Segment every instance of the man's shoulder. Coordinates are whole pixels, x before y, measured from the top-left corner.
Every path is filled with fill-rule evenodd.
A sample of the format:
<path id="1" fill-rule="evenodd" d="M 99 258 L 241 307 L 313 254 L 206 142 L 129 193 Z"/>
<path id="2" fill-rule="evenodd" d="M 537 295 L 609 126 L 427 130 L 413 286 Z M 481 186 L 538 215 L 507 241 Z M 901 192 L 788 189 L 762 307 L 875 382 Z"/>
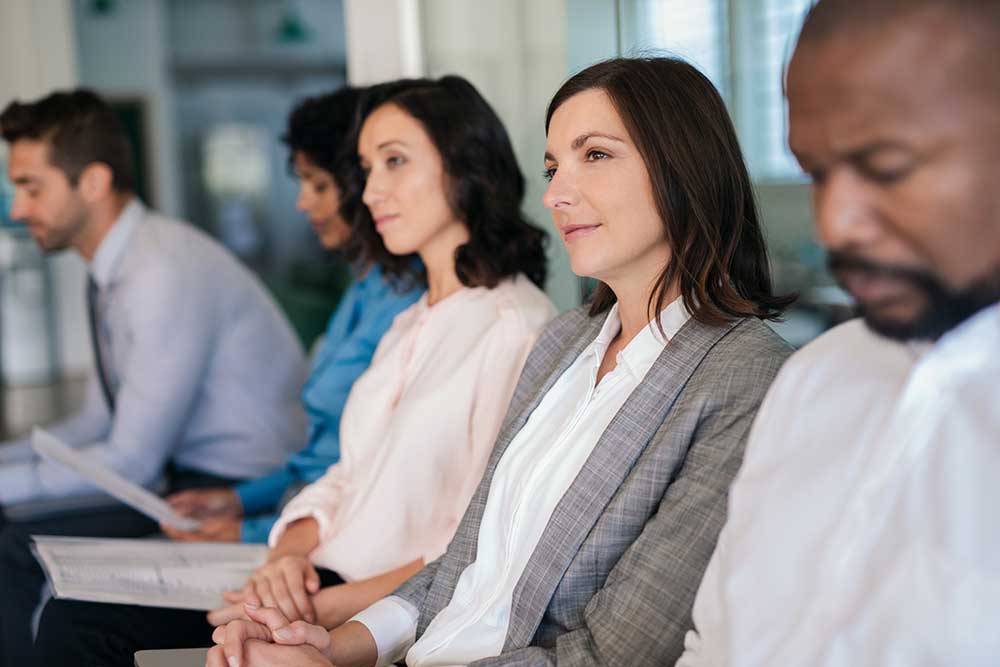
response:
<path id="1" fill-rule="evenodd" d="M 842 324 L 828 331 L 793 354 L 784 365 L 775 382 L 772 393 L 785 393 L 788 400 L 813 402 L 849 393 L 866 394 L 872 392 L 876 395 L 888 386 L 894 386 L 910 372 L 915 357 L 906 345 L 880 336 L 871 331 L 862 319 L 855 319 Z"/>
<path id="2" fill-rule="evenodd" d="M 880 336 L 871 331 L 860 317 L 836 326 L 818 337 L 792 355 L 788 363 L 792 367 L 813 371 L 829 368 L 831 370 L 854 366 L 877 367 L 886 362 L 893 364 L 909 358 L 905 345 Z"/>
<path id="3" fill-rule="evenodd" d="M 223 244 L 191 223 L 165 215 L 148 209 L 143 219 L 136 227 L 134 240 L 130 245 L 128 255 L 132 276 L 166 274 L 188 277 L 189 281 L 202 282 L 208 274 L 217 280 L 224 275 L 250 277 L 250 273 Z"/>
<path id="4" fill-rule="evenodd" d="M 141 243 L 160 243 L 179 244 L 183 246 L 203 246 L 227 252 L 222 244 L 207 233 L 190 222 L 169 216 L 154 210 L 147 209 L 143 219 L 136 229 L 136 233 Z"/>

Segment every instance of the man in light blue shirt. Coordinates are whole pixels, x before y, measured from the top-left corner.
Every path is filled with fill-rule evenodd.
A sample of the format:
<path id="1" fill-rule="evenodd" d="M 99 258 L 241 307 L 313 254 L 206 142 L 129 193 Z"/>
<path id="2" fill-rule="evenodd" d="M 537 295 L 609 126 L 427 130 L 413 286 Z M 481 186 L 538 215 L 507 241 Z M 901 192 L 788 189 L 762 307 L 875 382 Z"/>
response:
<path id="1" fill-rule="evenodd" d="M 340 417 L 353 383 L 368 367 L 379 342 L 397 314 L 417 301 L 424 290 L 422 286 L 390 285 L 377 265 L 370 267 L 347 288 L 330 322 L 301 396 L 309 421 L 309 436 L 305 448 L 288 458 L 280 468 L 262 477 L 227 488 L 187 490 L 168 498 L 178 512 L 203 519 L 200 531 L 185 533 L 163 526 L 168 535 L 184 540 L 266 542 L 283 500 L 321 476 L 340 457 Z M 308 216 L 321 245 L 328 250 L 342 249 L 348 242 L 352 231 L 341 215 L 341 193 L 346 186 L 344 139 L 348 133 L 361 90 L 345 87 L 333 93 L 306 99 L 297 105 L 290 116 L 284 140 L 291 152 L 291 163 L 301 186 L 297 207 Z"/>
<path id="2" fill-rule="evenodd" d="M 96 367 L 81 412 L 50 428 L 52 433 L 118 473 L 145 487 L 171 490 L 231 483 L 270 471 L 301 443 L 306 421 L 295 396 L 305 373 L 304 355 L 294 332 L 258 280 L 217 242 L 191 226 L 147 210 L 133 194 L 135 179 L 128 142 L 111 109 L 96 94 L 81 90 L 51 95 L 32 104 L 11 103 L 0 117 L 0 131 L 11 147 L 8 170 L 16 191 L 10 216 L 23 222 L 44 252 L 73 248 L 88 264 L 87 306 Z M 29 552 L 29 534 L 131 537 L 156 532 L 156 523 L 130 509 L 106 503 L 40 520 L 24 513 L 25 505 L 96 496 L 96 489 L 62 465 L 33 456 L 28 441 L 0 445 L 0 591 L 0 644 L 6 664 L 26 664 L 30 645 L 29 620 L 45 578 Z"/>

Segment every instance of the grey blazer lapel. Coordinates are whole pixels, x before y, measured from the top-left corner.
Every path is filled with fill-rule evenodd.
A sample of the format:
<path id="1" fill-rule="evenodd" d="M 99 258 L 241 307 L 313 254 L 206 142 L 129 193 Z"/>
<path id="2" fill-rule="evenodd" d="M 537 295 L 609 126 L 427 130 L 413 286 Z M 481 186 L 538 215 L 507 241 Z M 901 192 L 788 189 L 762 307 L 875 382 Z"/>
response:
<path id="1" fill-rule="evenodd" d="M 579 474 L 556 507 L 514 591 L 510 625 L 504 647 L 505 651 L 528 646 L 558 584 L 580 547 L 653 435 L 659 429 L 685 384 L 713 345 L 739 322 L 735 322 L 719 327 L 710 327 L 691 319 L 675 336 L 656 360 L 641 384 L 634 390 L 601 437 Z"/>
<path id="2" fill-rule="evenodd" d="M 453 553 L 459 558 L 459 571 L 475 560 L 478 531 L 496 468 L 510 443 L 524 425 L 543 397 L 580 354 L 596 337 L 605 321 L 604 317 L 586 317 L 569 342 L 562 338 L 551 339 L 544 333 L 527 359 L 523 373 L 485 469 L 479 486 L 472 499 L 456 535 L 469 534 L 472 538 L 464 541 L 454 540 L 451 547 L 462 547 Z M 542 380 L 533 385 L 524 383 L 529 375 Z M 435 608 L 434 614 L 441 610 Z"/>
<path id="3" fill-rule="evenodd" d="M 589 318 L 570 342 L 562 341 L 555 342 L 559 347 L 559 353 L 538 360 L 539 367 L 531 369 L 532 373 L 545 379 L 533 387 L 529 387 L 519 400 L 515 399 L 501 428 L 483 478 L 491 480 L 497 464 L 502 457 L 511 441 L 523 427 L 531 414 L 554 384 L 575 361 L 587 346 L 593 342 L 605 321 L 604 317 Z M 528 364 L 534 363 L 529 359 Z"/>
<path id="4" fill-rule="evenodd" d="M 572 340 L 545 341 L 538 344 L 557 345 L 558 353 L 551 355 L 538 354 L 537 359 L 528 359 L 525 366 L 525 374 L 530 371 L 534 376 L 545 379 L 533 387 L 526 387 L 525 393 L 517 392 L 498 435 L 488 470 L 492 474 L 494 468 L 507 447 L 528 420 L 528 418 L 556 382 L 576 360 L 587 346 L 593 342 L 604 323 L 605 317 L 589 317 L 584 322 Z"/>

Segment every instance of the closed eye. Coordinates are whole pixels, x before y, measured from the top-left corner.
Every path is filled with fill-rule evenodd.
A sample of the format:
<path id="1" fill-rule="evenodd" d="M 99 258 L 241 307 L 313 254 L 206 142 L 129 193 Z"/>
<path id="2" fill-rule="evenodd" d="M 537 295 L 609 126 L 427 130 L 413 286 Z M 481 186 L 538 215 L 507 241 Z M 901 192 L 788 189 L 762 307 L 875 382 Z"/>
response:
<path id="1" fill-rule="evenodd" d="M 864 162 L 858 165 L 858 170 L 867 178 L 878 183 L 888 185 L 901 181 L 913 171 L 915 166 L 913 162 L 889 167 L 880 167 L 868 162 Z"/>

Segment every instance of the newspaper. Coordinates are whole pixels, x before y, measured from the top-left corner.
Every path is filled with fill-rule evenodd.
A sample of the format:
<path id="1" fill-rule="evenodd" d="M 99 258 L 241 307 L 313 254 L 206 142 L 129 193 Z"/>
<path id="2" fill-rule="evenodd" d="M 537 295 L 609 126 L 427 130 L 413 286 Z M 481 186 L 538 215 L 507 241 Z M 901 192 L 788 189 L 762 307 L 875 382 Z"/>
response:
<path id="1" fill-rule="evenodd" d="M 181 530 L 188 531 L 197 530 L 201 524 L 197 520 L 177 514 L 166 501 L 131 481 L 110 470 L 83 451 L 77 451 L 42 429 L 34 428 L 32 435 L 32 446 L 39 455 L 68 467 L 112 496 L 160 523 L 165 523 Z"/>
<path id="2" fill-rule="evenodd" d="M 206 611 L 223 606 L 222 592 L 241 588 L 255 569 L 265 562 L 267 545 L 250 544 L 173 542 L 149 539 L 121 539 L 33 536 L 35 554 L 44 569 L 55 597 L 97 602 L 119 603 Z"/>

